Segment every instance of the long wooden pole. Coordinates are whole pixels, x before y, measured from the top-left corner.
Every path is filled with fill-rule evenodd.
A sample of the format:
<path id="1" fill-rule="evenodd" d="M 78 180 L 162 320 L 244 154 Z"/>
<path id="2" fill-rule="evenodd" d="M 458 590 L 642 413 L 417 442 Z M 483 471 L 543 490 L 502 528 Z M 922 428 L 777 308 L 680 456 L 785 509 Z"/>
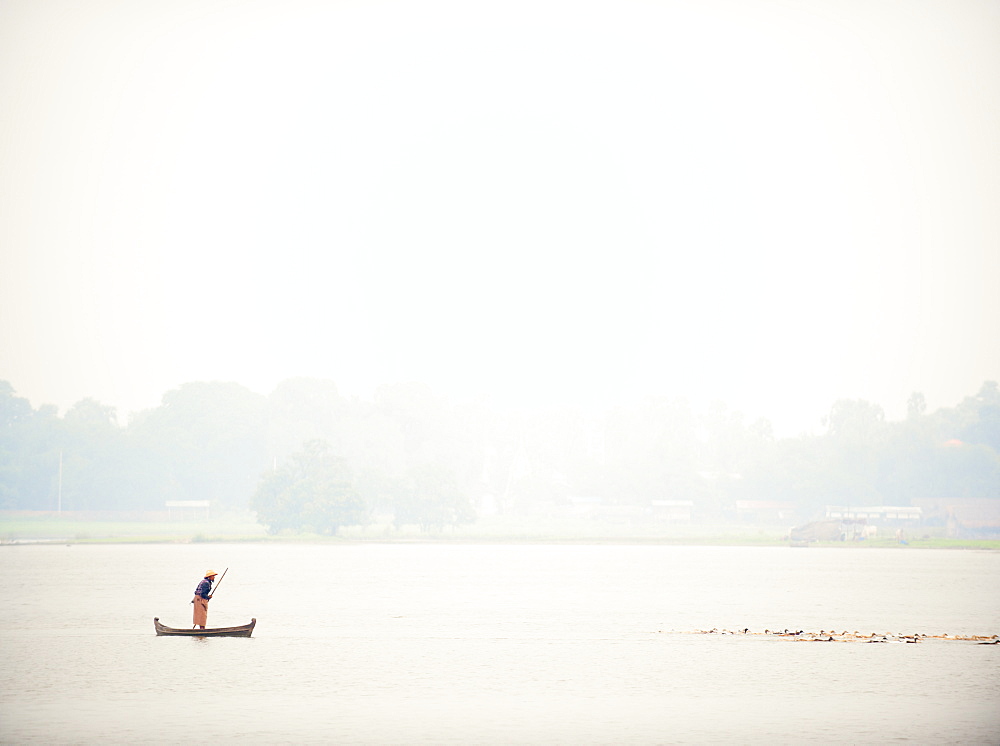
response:
<path id="1" fill-rule="evenodd" d="M 229 571 L 227 567 L 224 572 L 220 578 L 218 583 L 213 591 L 209 596 L 210 600 L 214 595 L 221 583 L 224 578 L 226 573 Z"/>

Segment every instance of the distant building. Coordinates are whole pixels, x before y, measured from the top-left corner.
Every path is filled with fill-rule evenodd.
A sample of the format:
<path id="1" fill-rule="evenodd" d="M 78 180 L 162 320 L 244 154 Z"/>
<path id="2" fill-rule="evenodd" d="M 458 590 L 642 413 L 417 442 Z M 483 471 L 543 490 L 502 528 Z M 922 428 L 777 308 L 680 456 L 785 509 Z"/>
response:
<path id="1" fill-rule="evenodd" d="M 970 534 L 978 534 L 989 535 L 1000 534 L 1000 499 L 988 498 L 918 498 L 912 501 L 923 509 L 926 523 L 933 525 L 946 525 L 950 536 L 958 536 Z"/>
<path id="2" fill-rule="evenodd" d="M 900 506 L 826 506 L 826 518 L 830 519 L 855 520 L 860 520 L 898 523 L 903 522 L 919 522 L 922 518 L 923 511 L 920 507 Z"/>

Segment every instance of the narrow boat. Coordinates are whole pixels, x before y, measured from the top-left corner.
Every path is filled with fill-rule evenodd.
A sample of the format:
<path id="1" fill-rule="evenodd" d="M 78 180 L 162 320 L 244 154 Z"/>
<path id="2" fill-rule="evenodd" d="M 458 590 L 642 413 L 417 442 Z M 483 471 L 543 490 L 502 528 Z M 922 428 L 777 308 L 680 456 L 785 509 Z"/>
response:
<path id="1" fill-rule="evenodd" d="M 183 629 L 171 628 L 160 623 L 158 617 L 153 619 L 157 636 L 186 636 L 209 637 L 251 637 L 256 621 L 254 617 L 249 624 L 241 626 L 197 629 L 199 628 Z"/>

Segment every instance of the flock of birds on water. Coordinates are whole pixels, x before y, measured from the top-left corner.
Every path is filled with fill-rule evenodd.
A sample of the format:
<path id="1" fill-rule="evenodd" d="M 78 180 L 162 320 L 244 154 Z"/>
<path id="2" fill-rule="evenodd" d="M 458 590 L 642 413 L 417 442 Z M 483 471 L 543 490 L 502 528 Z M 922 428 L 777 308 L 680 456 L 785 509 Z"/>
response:
<path id="1" fill-rule="evenodd" d="M 1000 645 L 1000 635 L 983 636 L 979 635 L 928 635 L 919 633 L 909 634 L 888 634 L 852 632 L 848 631 L 821 630 L 817 632 L 798 630 L 774 630 L 766 629 L 762 632 L 754 632 L 747 628 L 736 631 L 715 628 L 708 630 L 699 630 L 680 632 L 685 634 L 766 636 L 804 642 L 849 642 L 872 643 L 919 643 L 925 640 L 944 640 L 974 642 L 985 645 Z"/>

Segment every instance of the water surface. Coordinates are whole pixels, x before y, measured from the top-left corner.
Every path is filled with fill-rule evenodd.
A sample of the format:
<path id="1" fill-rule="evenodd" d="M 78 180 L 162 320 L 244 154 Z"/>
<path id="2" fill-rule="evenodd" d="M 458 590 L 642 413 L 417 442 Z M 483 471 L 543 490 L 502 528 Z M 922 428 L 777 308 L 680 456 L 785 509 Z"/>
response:
<path id="1" fill-rule="evenodd" d="M 765 638 L 678 634 L 696 629 L 795 629 L 967 635 L 1000 633 L 1000 552 L 941 550 L 513 545 L 190 545 L 142 546 L 19 546 L 0 549 L 0 588 L 7 600 L 0 611 L 0 739 L 5 743 L 177 742 L 190 738 L 230 743 L 566 743 L 997 743 L 1000 738 L 1000 647 L 954 642 L 888 645 L 795 642 Z M 151 618 L 176 627 L 190 626 L 192 591 L 205 569 L 231 568 L 209 610 L 212 627 L 258 621 L 253 639 L 156 638 Z"/>

